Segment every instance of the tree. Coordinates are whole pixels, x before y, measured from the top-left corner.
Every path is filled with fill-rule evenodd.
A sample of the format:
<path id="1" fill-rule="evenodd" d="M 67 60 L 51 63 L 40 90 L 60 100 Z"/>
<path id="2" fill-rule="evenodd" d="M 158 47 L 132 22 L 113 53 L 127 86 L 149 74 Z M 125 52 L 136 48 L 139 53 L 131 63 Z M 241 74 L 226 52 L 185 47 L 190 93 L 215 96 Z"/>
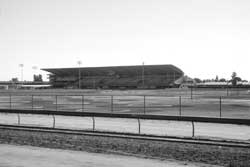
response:
<path id="1" fill-rule="evenodd" d="M 218 74 L 217 76 L 216 74 L 215 82 L 218 82 L 219 80 Z"/>
<path id="2" fill-rule="evenodd" d="M 226 79 L 225 78 L 221 78 L 220 80 L 219 78 L 219 82 L 226 82 Z"/>
<path id="3" fill-rule="evenodd" d="M 231 81 L 233 86 L 236 86 L 238 81 L 241 81 L 241 78 L 237 76 L 237 73 L 235 72 L 233 72 L 231 76 L 232 77 Z"/>
<path id="4" fill-rule="evenodd" d="M 202 80 L 198 78 L 194 78 L 194 81 L 197 83 L 201 83 L 202 81 Z"/>
<path id="5" fill-rule="evenodd" d="M 18 82 L 18 78 L 13 78 L 12 77 L 11 82 L 17 83 Z"/>
<path id="6" fill-rule="evenodd" d="M 41 74 L 37 75 L 33 75 L 33 81 L 36 82 L 42 82 L 43 81 L 42 76 Z"/>

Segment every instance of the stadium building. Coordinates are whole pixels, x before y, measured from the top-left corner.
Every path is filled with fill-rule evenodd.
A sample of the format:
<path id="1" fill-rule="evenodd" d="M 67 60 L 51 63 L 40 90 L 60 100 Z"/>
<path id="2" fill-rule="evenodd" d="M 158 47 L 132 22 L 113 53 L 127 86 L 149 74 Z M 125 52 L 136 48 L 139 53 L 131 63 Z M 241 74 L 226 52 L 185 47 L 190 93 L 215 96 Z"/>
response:
<path id="1" fill-rule="evenodd" d="M 133 89 L 140 88 L 148 88 L 148 89 L 172 87 L 175 85 L 175 81 L 179 80 L 184 75 L 183 71 L 176 67 L 172 65 L 141 65 L 139 66 L 122 66 L 100 67 L 74 68 L 57 68 L 41 69 L 48 72 L 49 72 L 50 83 L 53 87 L 60 88 L 92 88 L 117 89 L 121 89 L 129 88 Z"/>

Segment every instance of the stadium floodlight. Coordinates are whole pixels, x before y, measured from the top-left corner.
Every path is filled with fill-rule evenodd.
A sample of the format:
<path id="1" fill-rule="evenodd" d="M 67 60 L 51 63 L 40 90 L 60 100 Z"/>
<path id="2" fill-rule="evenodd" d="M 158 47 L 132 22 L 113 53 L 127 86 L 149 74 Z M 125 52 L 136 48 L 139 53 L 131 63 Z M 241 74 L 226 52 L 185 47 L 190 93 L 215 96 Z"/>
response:
<path id="1" fill-rule="evenodd" d="M 39 68 L 37 66 L 33 66 L 32 69 L 34 70 L 34 74 L 36 74 L 36 70 Z"/>
<path id="2" fill-rule="evenodd" d="M 144 81 L 144 61 L 142 64 L 142 81 L 143 89 L 145 85 L 143 84 L 145 84 Z"/>
<path id="3" fill-rule="evenodd" d="M 19 66 L 21 69 L 21 82 L 23 82 L 23 70 L 24 64 L 19 64 Z"/>
<path id="4" fill-rule="evenodd" d="M 33 73 L 34 77 L 33 75 L 34 79 L 33 79 L 35 82 L 35 76 L 37 73 L 37 71 L 38 67 L 36 66 L 32 66 L 33 71 L 34 69 L 34 75 Z"/>
<path id="5" fill-rule="evenodd" d="M 32 68 L 33 70 L 37 70 L 38 69 L 37 66 L 33 66 Z"/>
<path id="6" fill-rule="evenodd" d="M 78 85 L 79 83 L 78 87 L 80 90 L 81 86 L 81 76 L 80 78 L 81 74 L 80 67 L 82 63 L 81 61 L 77 61 L 78 66 L 79 64 L 78 73 Z"/>

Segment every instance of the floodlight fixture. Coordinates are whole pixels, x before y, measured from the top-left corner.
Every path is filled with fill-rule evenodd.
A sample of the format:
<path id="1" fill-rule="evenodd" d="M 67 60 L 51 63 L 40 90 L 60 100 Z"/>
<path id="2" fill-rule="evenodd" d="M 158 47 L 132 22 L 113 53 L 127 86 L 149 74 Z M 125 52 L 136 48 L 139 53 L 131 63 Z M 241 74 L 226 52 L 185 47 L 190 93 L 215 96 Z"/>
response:
<path id="1" fill-rule="evenodd" d="M 24 64 L 19 64 L 19 66 L 21 69 L 21 82 L 23 82 L 23 70 Z"/>
<path id="2" fill-rule="evenodd" d="M 145 81 L 145 77 L 144 74 L 145 76 L 144 72 L 145 74 L 144 67 L 144 61 L 142 64 L 142 85 L 144 89 Z"/>

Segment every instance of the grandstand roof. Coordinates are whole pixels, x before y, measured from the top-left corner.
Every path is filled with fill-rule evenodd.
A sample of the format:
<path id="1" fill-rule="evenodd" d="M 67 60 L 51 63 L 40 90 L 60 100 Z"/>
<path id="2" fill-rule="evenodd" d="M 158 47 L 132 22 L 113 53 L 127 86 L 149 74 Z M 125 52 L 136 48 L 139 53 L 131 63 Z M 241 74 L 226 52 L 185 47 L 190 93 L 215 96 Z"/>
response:
<path id="1" fill-rule="evenodd" d="M 139 65 L 135 66 L 119 66 L 99 67 L 83 67 L 85 68 L 80 67 L 80 68 L 81 73 L 91 75 L 110 75 L 117 74 L 121 75 L 123 74 L 136 75 L 136 73 L 134 72 L 138 71 L 138 73 L 141 73 L 143 67 L 144 69 L 145 75 L 156 74 L 165 74 L 173 71 L 183 74 L 183 71 L 173 65 L 147 65 L 141 66 L 143 65 Z M 74 75 L 78 75 L 79 69 L 79 68 L 47 68 L 45 69 L 41 69 L 43 70 L 51 73 L 57 75 L 65 75 L 69 76 Z"/>

